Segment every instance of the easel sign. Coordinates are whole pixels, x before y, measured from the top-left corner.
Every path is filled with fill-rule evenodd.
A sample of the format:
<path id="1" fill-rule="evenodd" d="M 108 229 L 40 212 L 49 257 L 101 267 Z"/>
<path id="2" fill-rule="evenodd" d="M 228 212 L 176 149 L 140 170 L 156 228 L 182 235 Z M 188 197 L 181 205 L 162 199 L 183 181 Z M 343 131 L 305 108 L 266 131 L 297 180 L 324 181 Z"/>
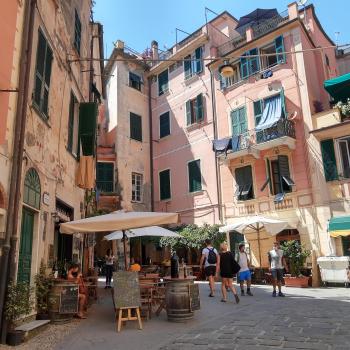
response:
<path id="1" fill-rule="evenodd" d="M 125 308 L 133 308 L 141 306 L 139 280 L 137 272 L 121 271 L 113 273 L 114 298 L 115 307 L 116 309 Z"/>

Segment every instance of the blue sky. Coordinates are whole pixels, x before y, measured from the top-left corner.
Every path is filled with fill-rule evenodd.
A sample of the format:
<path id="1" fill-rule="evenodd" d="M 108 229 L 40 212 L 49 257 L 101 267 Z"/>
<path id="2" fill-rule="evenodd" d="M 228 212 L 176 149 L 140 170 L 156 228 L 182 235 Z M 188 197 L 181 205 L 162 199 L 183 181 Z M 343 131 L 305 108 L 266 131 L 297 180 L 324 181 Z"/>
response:
<path id="1" fill-rule="evenodd" d="M 175 42 L 175 27 L 191 33 L 205 23 L 205 7 L 219 13 L 226 10 L 238 19 L 241 16 L 250 12 L 256 8 L 277 8 L 279 12 L 284 11 L 292 0 L 271 0 L 267 1 L 257 0 L 176 0 L 172 1 L 166 0 L 155 0 L 151 1 L 141 0 L 95 0 L 94 19 L 104 24 L 104 36 L 105 48 L 109 57 L 113 47 L 113 42 L 120 38 L 130 47 L 139 52 L 150 46 L 151 40 L 158 40 L 160 50 L 172 46 Z M 338 39 L 338 44 L 350 44 L 350 0 L 313 0 L 316 9 L 316 13 L 327 34 L 335 41 L 336 37 L 335 32 L 340 32 Z M 215 15 L 208 13 L 208 20 L 212 19 Z M 184 33 L 179 35 L 179 40 L 185 37 Z"/>

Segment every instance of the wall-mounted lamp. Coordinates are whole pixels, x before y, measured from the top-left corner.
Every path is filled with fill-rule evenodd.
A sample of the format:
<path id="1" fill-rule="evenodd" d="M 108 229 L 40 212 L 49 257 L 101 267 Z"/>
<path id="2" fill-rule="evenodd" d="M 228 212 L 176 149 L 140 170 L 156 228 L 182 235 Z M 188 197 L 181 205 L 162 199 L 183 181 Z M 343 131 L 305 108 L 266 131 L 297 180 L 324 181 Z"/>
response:
<path id="1" fill-rule="evenodd" d="M 57 212 L 57 211 L 54 212 L 53 213 L 52 211 L 51 216 L 55 223 L 58 223 L 60 221 L 60 217 Z"/>
<path id="2" fill-rule="evenodd" d="M 232 66 L 229 62 L 229 60 L 225 60 L 223 65 L 219 67 L 219 71 L 220 75 L 224 78 L 227 78 L 233 76 L 234 72 L 234 70 Z"/>

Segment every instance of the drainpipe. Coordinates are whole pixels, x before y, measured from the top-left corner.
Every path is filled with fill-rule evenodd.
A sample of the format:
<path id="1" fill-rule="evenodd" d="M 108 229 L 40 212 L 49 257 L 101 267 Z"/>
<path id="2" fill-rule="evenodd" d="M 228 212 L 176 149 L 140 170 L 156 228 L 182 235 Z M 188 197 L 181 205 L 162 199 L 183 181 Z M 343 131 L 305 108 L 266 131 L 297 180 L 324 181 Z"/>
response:
<path id="1" fill-rule="evenodd" d="M 26 120 L 30 75 L 30 69 L 32 53 L 34 23 L 35 11 L 37 0 L 29 0 L 25 1 L 24 18 L 21 46 L 21 58 L 19 76 L 19 91 L 16 108 L 15 124 L 13 146 L 13 156 L 11 168 L 11 175 L 7 219 L 6 226 L 5 241 L 3 247 L 2 261 L 0 265 L 0 318 L 1 341 L 3 344 L 6 340 L 7 323 L 4 316 L 4 308 L 7 284 L 9 279 L 14 279 L 16 270 L 15 257 L 16 253 L 18 221 L 18 215 L 20 207 L 20 200 L 22 176 L 22 168 Z"/>
<path id="2" fill-rule="evenodd" d="M 153 165 L 153 139 L 152 134 L 153 136 L 153 131 L 152 124 L 153 126 L 152 119 L 152 108 L 151 101 L 152 103 L 151 91 L 151 87 L 152 81 L 151 83 L 151 78 L 148 78 L 148 98 L 149 118 L 149 129 L 150 135 L 149 133 L 150 143 L 149 141 L 150 147 L 150 183 L 151 203 L 151 210 L 153 213 L 154 209 L 154 191 L 153 193 L 154 186 Z"/>
<path id="3" fill-rule="evenodd" d="M 219 219 L 220 223 L 223 223 L 222 206 L 222 200 L 221 185 L 220 187 L 221 181 L 221 174 L 220 170 L 219 161 L 215 154 L 215 160 L 216 182 L 217 192 Z M 217 122 L 216 104 L 215 91 L 214 74 L 210 67 L 208 67 L 209 71 L 210 71 L 211 89 L 212 108 L 213 120 L 213 125 L 214 139 L 218 139 Z"/>

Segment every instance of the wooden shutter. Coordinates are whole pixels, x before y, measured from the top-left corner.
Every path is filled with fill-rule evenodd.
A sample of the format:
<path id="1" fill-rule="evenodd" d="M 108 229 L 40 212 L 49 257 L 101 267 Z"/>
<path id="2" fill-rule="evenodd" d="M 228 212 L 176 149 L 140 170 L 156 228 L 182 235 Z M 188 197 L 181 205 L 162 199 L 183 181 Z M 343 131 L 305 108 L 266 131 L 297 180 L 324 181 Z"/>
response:
<path id="1" fill-rule="evenodd" d="M 130 113 L 130 138 L 138 141 L 142 142 L 142 120 L 141 116 L 138 115 L 133 113 Z"/>
<path id="2" fill-rule="evenodd" d="M 200 160 L 196 160 L 189 163 L 188 164 L 189 184 L 189 192 L 194 192 L 202 190 L 202 183 L 200 165 Z"/>
<path id="3" fill-rule="evenodd" d="M 241 75 L 242 79 L 244 79 L 248 77 L 249 75 L 249 59 L 245 57 L 241 57 L 240 61 Z M 241 56 L 245 56 L 250 53 L 248 51 Z"/>
<path id="4" fill-rule="evenodd" d="M 256 127 L 259 123 L 261 119 L 263 111 L 263 100 L 257 100 L 259 101 L 254 101 L 254 111 L 255 125 Z"/>
<path id="5" fill-rule="evenodd" d="M 321 141 L 321 150 L 323 162 L 324 172 L 326 181 L 338 180 L 338 175 L 335 156 L 333 139 L 329 139 Z"/>
<path id="6" fill-rule="evenodd" d="M 258 53 L 258 49 L 256 48 L 253 49 L 249 51 L 249 55 L 256 55 L 256 57 L 253 57 L 249 58 L 249 75 L 253 74 L 259 71 L 260 69 L 260 65 Z"/>
<path id="7" fill-rule="evenodd" d="M 164 200 L 169 199 L 171 198 L 171 194 L 170 177 L 170 169 L 162 171 L 159 173 L 159 177 L 160 195 L 160 200 Z"/>
<path id="8" fill-rule="evenodd" d="M 204 118 L 203 100 L 203 96 L 204 95 L 200 94 L 196 97 L 196 106 L 195 111 L 196 115 L 195 117 L 197 122 L 203 120 Z"/>
<path id="9" fill-rule="evenodd" d="M 187 126 L 188 126 L 192 124 L 192 113 L 191 104 L 191 100 L 188 100 L 186 103 L 186 114 Z"/>
<path id="10" fill-rule="evenodd" d="M 237 199 L 242 200 L 250 199 L 253 198 L 253 191 L 252 187 L 253 183 L 252 176 L 252 171 L 251 166 L 244 166 L 246 167 L 237 168 L 235 171 L 235 177 L 238 189 L 236 193 L 237 197 Z"/>
<path id="11" fill-rule="evenodd" d="M 234 110 L 232 111 L 231 112 L 231 122 L 232 132 L 232 136 L 238 136 L 240 133 L 239 116 L 239 110 Z"/>
<path id="12" fill-rule="evenodd" d="M 159 119 L 160 127 L 160 138 L 170 135 L 170 114 L 171 113 L 167 112 L 160 115 Z"/>
<path id="13" fill-rule="evenodd" d="M 290 192 L 291 190 L 291 186 L 294 185 L 294 181 L 292 180 L 290 176 L 289 161 L 288 156 L 284 155 L 279 155 L 278 158 L 279 169 L 280 179 L 281 186 L 283 190 L 283 192 Z"/>
<path id="14" fill-rule="evenodd" d="M 275 46 L 277 61 L 278 64 L 286 62 L 286 58 L 284 44 L 284 40 L 282 35 L 275 39 Z"/>
<path id="15" fill-rule="evenodd" d="M 98 189 L 102 192 L 113 192 L 114 188 L 114 164 L 109 162 L 108 163 L 104 162 L 98 162 L 97 164 L 96 179 L 96 184 Z"/>
<path id="16" fill-rule="evenodd" d="M 246 133 L 248 129 L 246 113 L 246 109 L 247 108 L 243 107 L 238 110 L 239 114 L 239 129 L 240 127 L 239 133 L 241 134 Z"/>
<path id="17" fill-rule="evenodd" d="M 161 95 L 168 91 L 168 69 L 166 69 L 166 70 L 159 74 L 158 77 L 158 81 L 159 95 Z"/>
<path id="18" fill-rule="evenodd" d="M 69 152 L 72 152 L 73 148 L 73 144 L 74 126 L 74 109 L 75 99 L 73 94 L 71 91 L 70 103 L 69 108 L 69 112 L 68 131 L 68 141 L 67 148 Z"/>
<path id="19" fill-rule="evenodd" d="M 95 155 L 96 126 L 97 120 L 97 103 L 93 102 L 86 103 L 81 103 L 79 107 L 79 138 L 82 150 L 82 153 L 84 156 Z"/>
<path id="20" fill-rule="evenodd" d="M 196 49 L 195 52 L 196 64 L 195 62 L 196 72 L 197 74 L 203 71 L 202 54 L 202 47 L 200 47 Z"/>
<path id="21" fill-rule="evenodd" d="M 74 46 L 78 53 L 79 54 L 80 54 L 81 42 L 81 22 L 77 10 L 75 10 L 75 29 L 74 42 Z"/>
<path id="22" fill-rule="evenodd" d="M 263 191 L 264 191 L 267 185 L 269 185 L 270 193 L 272 193 L 272 182 L 271 178 L 272 176 L 271 171 L 271 167 L 269 159 L 266 159 L 266 180 L 264 184 L 263 185 L 260 190 Z"/>
<path id="23" fill-rule="evenodd" d="M 191 57 L 190 55 L 183 58 L 185 59 L 184 64 L 184 68 L 185 80 L 191 77 L 192 76 L 191 61 Z"/>

